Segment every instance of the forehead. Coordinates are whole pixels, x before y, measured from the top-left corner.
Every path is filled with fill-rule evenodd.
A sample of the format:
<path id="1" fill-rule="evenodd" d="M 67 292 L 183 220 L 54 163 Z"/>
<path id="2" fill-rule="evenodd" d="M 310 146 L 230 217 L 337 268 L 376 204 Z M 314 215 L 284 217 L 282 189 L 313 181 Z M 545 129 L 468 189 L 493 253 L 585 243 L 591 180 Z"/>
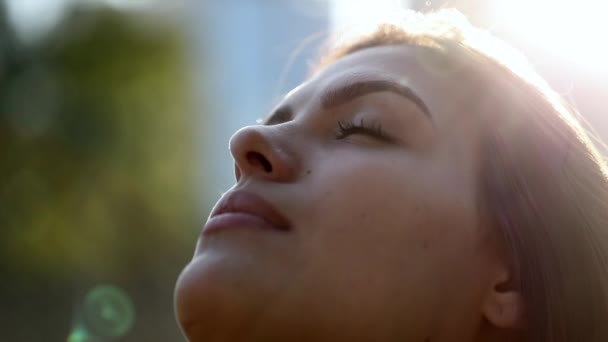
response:
<path id="1" fill-rule="evenodd" d="M 326 78 L 336 74 L 350 70 L 358 70 L 377 71 L 385 73 L 390 73 L 394 75 L 404 75 L 406 71 L 413 72 L 420 67 L 417 62 L 418 47 L 404 45 L 390 45 L 366 48 L 337 58 L 334 62 L 329 64 L 318 74 L 317 78 Z"/>
<path id="2" fill-rule="evenodd" d="M 372 47 L 360 50 L 341 57 L 336 60 L 316 75 L 315 80 L 326 80 L 348 72 L 357 73 L 373 73 L 400 78 L 411 86 L 419 88 L 431 87 L 437 89 L 444 85 L 448 85 L 459 71 L 456 63 L 448 63 L 452 58 L 445 56 L 438 50 L 404 44 Z"/>

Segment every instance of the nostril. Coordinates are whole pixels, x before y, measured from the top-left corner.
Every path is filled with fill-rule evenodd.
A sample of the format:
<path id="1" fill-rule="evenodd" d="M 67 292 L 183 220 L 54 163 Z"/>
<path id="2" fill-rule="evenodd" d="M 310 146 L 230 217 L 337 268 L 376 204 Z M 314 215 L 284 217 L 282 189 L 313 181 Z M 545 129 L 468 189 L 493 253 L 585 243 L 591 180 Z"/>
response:
<path id="1" fill-rule="evenodd" d="M 247 162 L 251 165 L 255 167 L 261 167 L 267 172 L 272 172 L 272 166 L 270 162 L 260 153 L 256 152 L 248 152 L 246 156 L 247 158 Z"/>

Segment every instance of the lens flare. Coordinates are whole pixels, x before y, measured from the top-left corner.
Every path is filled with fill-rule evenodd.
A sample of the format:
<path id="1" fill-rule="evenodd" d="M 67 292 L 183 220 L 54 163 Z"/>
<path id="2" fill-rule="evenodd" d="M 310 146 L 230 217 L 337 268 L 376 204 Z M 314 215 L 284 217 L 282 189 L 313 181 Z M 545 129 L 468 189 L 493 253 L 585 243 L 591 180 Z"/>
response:
<path id="1" fill-rule="evenodd" d="M 117 338 L 123 336 L 132 328 L 135 318 L 135 311 L 132 303 L 127 294 L 119 288 L 108 285 L 100 285 L 91 290 L 85 298 L 83 311 L 84 317 L 84 322 L 87 328 L 96 335 L 111 338 Z"/>
<path id="2" fill-rule="evenodd" d="M 605 43 L 605 34 L 608 30 L 608 22 L 605 18 L 605 14 L 608 9 L 608 2 L 585 0 L 578 1 L 554 0 L 538 0 L 532 1 L 512 0 L 510 1 L 497 1 L 492 4 L 493 12 L 491 16 L 495 18 L 498 28 L 520 40 L 528 42 L 550 54 L 580 66 L 595 69 L 599 66 L 603 66 L 608 55 L 608 50 Z"/>

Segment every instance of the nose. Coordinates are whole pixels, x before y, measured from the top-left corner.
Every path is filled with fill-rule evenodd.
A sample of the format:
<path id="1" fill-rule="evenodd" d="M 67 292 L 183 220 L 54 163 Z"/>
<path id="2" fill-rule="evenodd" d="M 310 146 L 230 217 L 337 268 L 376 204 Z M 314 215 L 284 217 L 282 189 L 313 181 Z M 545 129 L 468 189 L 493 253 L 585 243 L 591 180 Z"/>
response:
<path id="1" fill-rule="evenodd" d="M 257 177 L 268 181 L 281 182 L 289 182 L 295 179 L 297 175 L 298 165 L 296 158 L 293 152 L 288 149 L 286 142 L 286 137 L 280 135 L 274 131 L 276 126 L 263 126 L 262 125 L 245 127 L 237 131 L 231 138 L 229 144 L 230 150 L 235 161 L 235 174 L 237 182 L 243 177 Z"/>

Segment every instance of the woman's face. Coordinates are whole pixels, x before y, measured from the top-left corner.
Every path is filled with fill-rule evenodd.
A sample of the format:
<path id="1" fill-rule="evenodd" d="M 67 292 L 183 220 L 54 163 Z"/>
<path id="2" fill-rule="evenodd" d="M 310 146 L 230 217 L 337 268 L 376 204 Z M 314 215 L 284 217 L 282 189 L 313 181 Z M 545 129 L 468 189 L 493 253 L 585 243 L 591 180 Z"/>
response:
<path id="1" fill-rule="evenodd" d="M 497 253 L 478 217 L 476 193 L 480 117 L 471 111 L 471 100 L 479 97 L 466 82 L 453 75 L 446 77 L 420 63 L 418 48 L 403 46 L 372 47 L 341 58 L 287 95 L 264 125 L 245 127 L 234 134 L 229 145 L 235 160 L 236 184 L 223 197 L 234 196 L 222 210 L 238 212 L 212 216 L 199 239 L 194 257 L 179 278 L 176 290 L 176 314 L 186 335 L 193 341 L 390 341 L 465 341 L 474 339 L 481 328 L 483 301 L 496 273 Z M 275 209 L 274 215 L 259 200 L 243 194 L 256 194 Z M 250 216 L 238 211 L 253 212 Z"/>

